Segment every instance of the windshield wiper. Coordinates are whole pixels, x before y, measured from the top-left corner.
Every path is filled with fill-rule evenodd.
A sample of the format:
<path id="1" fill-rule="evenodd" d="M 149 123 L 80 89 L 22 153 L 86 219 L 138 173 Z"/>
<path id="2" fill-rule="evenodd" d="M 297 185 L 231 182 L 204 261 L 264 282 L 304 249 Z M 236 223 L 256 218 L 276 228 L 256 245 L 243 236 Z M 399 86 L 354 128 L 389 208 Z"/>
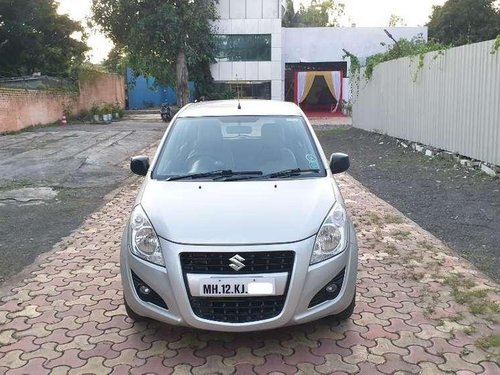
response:
<path id="1" fill-rule="evenodd" d="M 320 169 L 303 169 L 298 168 L 294 169 L 290 169 L 272 173 L 262 176 L 262 178 L 280 178 L 285 177 L 283 178 L 289 177 L 296 176 L 300 175 L 304 173 L 316 173 L 320 172 Z"/>
<path id="2" fill-rule="evenodd" d="M 235 176 L 250 175 L 261 175 L 264 173 L 261 171 L 243 171 L 221 170 L 210 171 L 210 172 L 190 174 L 175 176 L 170 177 L 165 180 L 172 181 L 186 179 L 192 179 L 207 178 L 211 177 L 216 178 L 223 178 Z"/>

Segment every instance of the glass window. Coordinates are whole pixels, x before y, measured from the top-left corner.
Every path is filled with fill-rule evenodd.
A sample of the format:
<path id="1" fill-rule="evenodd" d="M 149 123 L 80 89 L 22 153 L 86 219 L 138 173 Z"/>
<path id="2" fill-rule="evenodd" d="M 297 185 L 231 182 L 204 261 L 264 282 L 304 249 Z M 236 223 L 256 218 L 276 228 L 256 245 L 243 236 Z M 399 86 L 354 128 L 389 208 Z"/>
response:
<path id="1" fill-rule="evenodd" d="M 234 34 L 232 35 L 217 35 L 217 39 L 216 58 L 220 61 L 271 61 L 271 34 Z"/>
<path id="2" fill-rule="evenodd" d="M 228 88 L 233 94 L 233 98 L 250 99 L 262 99 L 271 100 L 271 81 L 266 81 L 264 82 L 225 82 Z"/>
<path id="3" fill-rule="evenodd" d="M 301 116 L 228 116 L 226 117 L 180 118 L 173 124 L 159 157 L 153 174 L 153 178 L 161 179 L 195 173 L 202 173 L 218 170 L 230 169 L 234 171 L 260 171 L 265 174 L 296 168 L 305 169 L 318 169 L 319 172 L 301 175 L 294 178 L 300 178 L 324 176 L 326 172 L 306 124 Z"/>

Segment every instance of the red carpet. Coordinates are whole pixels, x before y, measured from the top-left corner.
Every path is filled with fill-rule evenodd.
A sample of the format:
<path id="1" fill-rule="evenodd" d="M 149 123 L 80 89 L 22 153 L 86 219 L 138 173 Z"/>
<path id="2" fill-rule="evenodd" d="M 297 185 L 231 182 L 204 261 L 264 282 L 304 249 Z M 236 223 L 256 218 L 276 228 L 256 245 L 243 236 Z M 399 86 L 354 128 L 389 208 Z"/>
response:
<path id="1" fill-rule="evenodd" d="M 306 116 L 309 118 L 321 118 L 336 117 L 341 117 L 339 118 L 347 117 L 341 112 L 319 111 L 305 111 Z"/>

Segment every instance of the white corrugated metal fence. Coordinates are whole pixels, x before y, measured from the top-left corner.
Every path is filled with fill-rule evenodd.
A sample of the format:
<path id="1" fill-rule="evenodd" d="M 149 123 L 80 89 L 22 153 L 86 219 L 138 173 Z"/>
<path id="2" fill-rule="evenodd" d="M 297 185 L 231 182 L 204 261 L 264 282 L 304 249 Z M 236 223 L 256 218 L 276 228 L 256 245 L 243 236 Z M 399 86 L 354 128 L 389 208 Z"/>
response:
<path id="1" fill-rule="evenodd" d="M 353 87 L 353 126 L 367 130 L 375 130 L 396 137 L 428 145 L 494 164 L 500 165 L 500 51 L 491 54 L 493 42 L 489 41 L 450 49 L 436 57 L 436 53 L 430 53 L 425 56 L 424 68 L 418 69 L 418 58 L 404 58 L 380 64 L 375 68 L 372 78 L 368 82 L 361 78 L 359 82 L 359 88 Z M 355 79 L 351 79 L 351 84 L 356 85 Z"/>

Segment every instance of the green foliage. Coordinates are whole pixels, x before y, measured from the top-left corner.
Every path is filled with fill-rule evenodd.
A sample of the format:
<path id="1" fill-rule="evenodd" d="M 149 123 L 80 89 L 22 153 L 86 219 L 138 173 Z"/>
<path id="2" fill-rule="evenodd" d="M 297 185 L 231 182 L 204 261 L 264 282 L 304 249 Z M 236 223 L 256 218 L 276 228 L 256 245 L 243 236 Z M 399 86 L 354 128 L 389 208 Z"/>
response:
<path id="1" fill-rule="evenodd" d="M 500 9 L 495 6 L 495 0 L 449 0 L 442 6 L 434 6 L 432 14 L 427 25 L 429 29 L 429 38 L 444 44 L 457 46 L 494 39 L 500 32 Z"/>
<path id="2" fill-rule="evenodd" d="M 492 48 L 491 54 L 493 54 L 497 53 L 500 49 L 500 33 L 496 38 L 494 44 Z"/>
<path id="3" fill-rule="evenodd" d="M 373 72 L 376 66 L 384 62 L 385 62 L 405 57 L 418 57 L 417 71 L 415 72 L 414 79 L 415 80 L 419 71 L 423 68 L 425 55 L 427 53 L 437 51 L 438 53 L 435 58 L 443 54 L 448 47 L 436 42 L 426 42 L 421 35 L 410 40 L 404 39 L 397 40 L 397 43 L 388 46 L 386 52 L 373 55 L 367 58 L 365 66 L 365 77 L 368 81 L 372 78 Z M 351 75 L 355 76 L 359 74 L 361 67 L 359 59 L 346 51 L 346 57 L 351 57 Z"/>
<path id="4" fill-rule="evenodd" d="M 404 19 L 401 17 L 394 14 L 391 14 L 388 26 L 391 27 L 402 27 L 407 26 L 407 25 Z"/>
<path id="5" fill-rule="evenodd" d="M 333 0 L 312 0 L 310 5 L 307 7 L 301 4 L 299 10 L 295 12 L 293 0 L 287 0 L 285 8 L 285 12 L 282 21 L 282 25 L 285 27 L 317 27 L 340 26 L 338 21 L 344 14 L 344 4 Z"/>
<path id="6" fill-rule="evenodd" d="M 80 33 L 84 41 L 85 36 L 83 27 L 77 22 L 71 20 L 68 16 L 57 14 L 57 3 L 52 0 L 0 0 L 0 76 L 15 76 L 30 75 L 37 71 L 46 75 L 70 77 L 85 58 L 84 54 L 88 49 L 85 43 L 72 38 L 73 33 Z"/>
<path id="7" fill-rule="evenodd" d="M 183 106 L 186 96 L 188 73 L 188 68 L 192 68 L 214 60 L 215 41 L 214 37 L 215 31 L 212 21 L 217 20 L 217 12 L 215 6 L 215 0 L 199 0 L 195 1 L 175 0 L 93 0 L 93 19 L 111 39 L 117 47 L 117 51 L 127 57 L 129 65 L 134 69 L 135 73 L 156 78 L 159 84 L 168 85 L 177 84 L 178 104 Z M 111 60 L 109 64 L 114 64 Z"/>
<path id="8" fill-rule="evenodd" d="M 107 59 L 103 62 L 103 66 L 108 72 L 120 74 L 125 74 L 127 68 L 129 63 L 128 57 L 125 48 L 121 48 L 115 45 L 108 55 Z"/>

